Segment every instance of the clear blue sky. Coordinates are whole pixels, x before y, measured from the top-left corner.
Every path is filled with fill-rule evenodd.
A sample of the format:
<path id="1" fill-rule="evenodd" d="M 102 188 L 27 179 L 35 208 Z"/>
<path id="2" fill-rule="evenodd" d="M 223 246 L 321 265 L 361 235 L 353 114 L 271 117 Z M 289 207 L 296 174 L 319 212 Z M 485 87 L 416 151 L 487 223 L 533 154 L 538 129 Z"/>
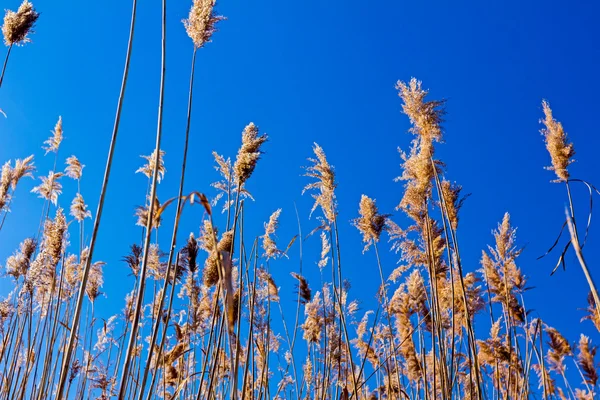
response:
<path id="1" fill-rule="evenodd" d="M 507 210 L 518 228 L 519 243 L 527 246 L 519 263 L 534 288 L 525 298 L 526 305 L 575 341 L 582 330 L 599 342 L 591 324 L 578 325 L 586 304 L 587 286 L 573 253 L 568 256 L 568 270 L 549 276 L 559 254 L 535 261 L 554 240 L 564 219 L 565 187 L 550 182 L 554 175 L 542 168 L 550 163 L 539 131 L 542 98 L 547 99 L 575 145 L 577 162 L 571 166 L 572 176 L 600 184 L 597 154 L 600 143 L 596 118 L 600 105 L 599 5 L 592 2 L 524 1 L 485 2 L 351 1 L 308 2 L 222 0 L 217 11 L 228 18 L 198 56 L 189 173 L 185 189 L 212 193 L 208 185 L 217 179 L 210 153 L 215 150 L 234 159 L 243 127 L 252 120 L 270 137 L 265 154 L 248 185 L 257 202 L 248 205 L 248 234 L 262 234 L 262 224 L 276 208 L 283 208 L 279 238 L 283 247 L 296 232 L 294 201 L 298 206 L 306 233 L 318 223 L 308 217 L 312 199 L 300 193 L 307 180 L 301 176 L 313 142 L 319 142 L 336 168 L 343 257 L 346 275 L 353 283 L 353 296 L 362 299 L 364 309 L 371 307 L 379 280 L 373 254 L 362 255 L 361 236 L 347 221 L 356 217 L 361 193 L 376 198 L 381 212 L 392 212 L 401 197 L 402 185 L 391 180 L 401 173 L 397 148 L 408 149 L 411 138 L 394 86 L 397 80 L 418 77 L 434 99 L 448 98 L 445 140 L 436 154 L 448 164 L 448 177 L 463 185 L 465 193 L 473 193 L 462 210 L 459 238 L 466 271 L 478 269 L 482 249 L 493 240 L 491 232 Z M 42 13 L 31 44 L 13 51 L 0 96 L 0 106 L 9 116 L 0 120 L 0 161 L 36 154 L 37 175 L 46 175 L 54 160 L 39 148 L 62 114 L 65 139 L 59 152 L 60 162 L 74 153 L 85 165 L 82 194 L 95 212 L 112 125 L 125 54 L 131 6 L 129 1 L 73 2 L 38 0 L 33 4 Z M 129 272 L 121 259 L 140 237 L 140 228 L 135 226 L 134 207 L 143 204 L 148 181 L 135 171 L 154 147 L 160 66 L 160 0 L 140 2 L 130 76 L 116 156 L 95 259 L 106 261 L 106 316 L 120 310 L 133 281 L 124 279 Z M 179 21 L 186 17 L 191 1 L 169 1 L 167 81 L 163 136 L 167 174 L 158 191 L 161 201 L 176 194 L 185 125 L 187 93 L 192 44 Z M 8 221 L 0 234 L 0 264 L 11 254 L 21 240 L 36 232 L 43 202 L 28 192 L 35 184 L 28 179 L 19 185 Z M 297 270 L 297 257 L 272 263 L 274 277 L 285 293 L 294 292 L 289 272 Z M 585 254 L 594 274 L 600 281 L 600 227 L 594 222 Z M 304 264 L 311 283 L 317 284 L 318 237 L 309 242 Z M 189 209 L 179 245 L 191 230 L 197 231 L 202 211 Z M 76 189 L 75 182 L 65 179 L 61 203 L 67 208 Z M 576 188 L 574 197 L 584 219 L 588 197 L 584 188 Z M 389 274 L 397 258 L 384 250 L 384 268 Z M 20 0 L 7 0 L 1 6 L 16 9 Z M 404 227 L 408 222 L 396 212 L 393 219 Z M 171 231 L 162 229 L 164 249 Z M 74 230 L 71 243 L 78 245 Z M 7 280 L 0 287 L 7 292 Z"/>

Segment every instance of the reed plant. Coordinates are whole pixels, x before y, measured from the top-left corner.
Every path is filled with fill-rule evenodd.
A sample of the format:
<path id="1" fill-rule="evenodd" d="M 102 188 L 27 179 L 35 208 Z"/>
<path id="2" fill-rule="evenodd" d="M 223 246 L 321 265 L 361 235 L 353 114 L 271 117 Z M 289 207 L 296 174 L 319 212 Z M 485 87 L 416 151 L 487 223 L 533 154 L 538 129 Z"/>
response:
<path id="1" fill-rule="evenodd" d="M 251 122 L 242 129 L 239 151 L 232 158 L 213 152 L 219 179 L 209 187 L 185 191 L 191 135 L 203 135 L 192 126 L 195 74 L 198 51 L 211 41 L 220 20 L 214 0 L 194 0 L 183 26 L 193 43 L 185 130 L 168 138 L 182 141 L 182 160 L 177 191 L 160 203 L 157 188 L 167 172 L 166 152 L 162 151 L 164 94 L 167 84 L 166 53 L 167 1 L 161 1 L 162 56 L 158 119 L 153 151 L 137 171 L 147 178 L 146 202 L 134 211 L 141 234 L 123 257 L 123 266 L 131 270 L 130 290 L 118 315 L 105 316 L 102 295 L 106 266 L 95 253 L 101 221 L 118 135 L 135 33 L 137 1 L 133 0 L 127 52 L 103 180 L 95 214 L 86 205 L 81 188 L 84 166 L 76 155 L 62 158 L 63 121 L 60 117 L 42 150 L 54 157 L 53 170 L 38 173 L 41 183 L 30 190 L 41 198 L 40 223 L 35 237 L 25 238 L 3 265 L 2 272 L 14 288 L 0 300 L 0 399 L 313 399 L 497 399 L 550 398 L 594 399 L 598 392 L 596 349 L 587 333 L 568 339 L 526 307 L 530 280 L 519 267 L 523 250 L 508 212 L 503 216 L 482 252 L 478 271 L 464 268 L 460 250 L 460 217 L 465 198 L 461 185 L 450 180 L 448 168 L 435 151 L 444 141 L 445 100 L 429 100 L 429 93 L 416 78 L 396 83 L 402 111 L 410 121 L 411 146 L 400 153 L 401 167 L 392 190 L 398 195 L 396 210 L 380 211 L 377 201 L 364 193 L 359 200 L 340 197 L 336 172 L 324 148 L 315 142 L 304 170 L 307 183 L 303 189 L 314 201 L 310 210 L 296 210 L 298 234 L 283 241 L 279 236 L 281 218 L 288 210 L 277 208 L 264 223 L 262 234 L 252 236 L 247 215 L 254 207 L 250 183 L 262 174 L 260 163 L 270 138 Z M 557 264 L 564 265 L 566 252 L 572 247 L 591 290 L 582 329 L 600 329 L 597 289 L 583 254 L 592 214 L 584 230 L 577 222 L 571 184 L 585 185 L 592 199 L 599 191 L 589 182 L 571 178 L 568 169 L 575 151 L 547 102 L 543 101 L 543 136 L 558 183 L 566 185 L 568 206 L 563 231 L 570 233 Z M 343 224 L 353 224 L 362 238 L 365 264 L 379 275 L 375 309 L 363 311 L 345 275 L 355 265 L 343 255 L 340 229 Z M 5 224 L 17 186 L 36 171 L 32 156 L 4 163 L 0 177 L 0 235 L 10 234 Z M 39 14 L 27 0 L 16 12 L 7 12 L 2 30 L 10 52 L 12 45 L 25 42 Z M 289 284 L 278 286 L 273 271 L 288 258 L 298 259 Z M 348 223 L 339 219 L 339 202 L 358 202 L 357 217 Z M 383 261 L 384 246 L 397 255 L 398 263 L 392 268 Z M 75 180 L 77 190 L 68 199 L 62 184 L 66 178 Z M 183 221 L 201 227 L 181 239 Z M 307 273 L 306 258 L 317 263 L 318 274 Z M 167 239 L 158 236 L 159 227 L 173 228 Z M 310 219 L 310 234 L 304 234 L 302 215 Z M 88 219 L 93 220 L 90 239 L 86 239 Z M 321 277 L 309 282 L 308 274 Z"/>

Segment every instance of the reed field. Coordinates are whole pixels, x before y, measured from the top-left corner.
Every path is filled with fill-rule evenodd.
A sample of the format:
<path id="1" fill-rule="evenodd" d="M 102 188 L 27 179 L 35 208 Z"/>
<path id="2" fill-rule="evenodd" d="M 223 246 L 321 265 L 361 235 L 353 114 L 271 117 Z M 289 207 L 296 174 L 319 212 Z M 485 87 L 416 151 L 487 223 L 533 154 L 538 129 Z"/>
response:
<path id="1" fill-rule="evenodd" d="M 145 150 L 137 170 L 119 170 L 118 159 L 132 156 L 129 148 L 119 147 L 121 118 L 137 111 L 127 105 L 130 63 L 135 61 L 138 19 L 147 4 L 133 0 L 128 37 L 120 37 L 124 59 L 102 61 L 112 68 L 122 68 L 120 85 L 114 95 L 116 108 L 111 131 L 90 139 L 98 147 L 96 159 L 84 160 L 61 149 L 72 137 L 85 133 L 69 132 L 69 114 L 56 118 L 47 141 L 0 162 L 0 249 L 10 255 L 1 261 L 0 324 L 0 400 L 91 399 L 495 399 L 593 399 L 599 396 L 597 340 L 600 329 L 599 293 L 594 280 L 600 274 L 588 260 L 596 254 L 592 206 L 600 191 L 594 184 L 571 174 L 577 143 L 572 143 L 566 131 L 570 121 L 559 121 L 561 111 L 543 99 L 527 113 L 532 121 L 539 121 L 538 148 L 546 153 L 546 183 L 560 188 L 561 196 L 546 201 L 566 206 L 554 233 L 557 241 L 545 243 L 537 276 L 525 276 L 520 258 L 534 238 L 521 238 L 508 211 L 492 226 L 481 227 L 488 235 L 488 245 L 475 255 L 480 263 L 465 262 L 461 250 L 470 239 L 461 233 L 461 208 L 486 209 L 452 178 L 452 166 L 438 157 L 438 149 L 453 147 L 445 128 L 449 101 L 431 96 L 427 83 L 410 77 L 397 81 L 396 109 L 410 126 L 410 146 L 401 148 L 396 171 L 384 171 L 397 207 L 384 210 L 374 197 L 344 198 L 331 160 L 352 157 L 359 163 L 377 162 L 378 154 L 343 154 L 342 148 L 326 148 L 307 132 L 304 149 L 291 149 L 307 160 L 297 168 L 304 181 L 302 207 L 281 197 L 270 171 L 261 167 L 272 141 L 285 140 L 284 136 L 264 133 L 257 120 L 222 136 L 223 143 L 234 143 L 238 151 L 230 154 L 211 148 L 214 166 L 211 185 L 189 184 L 189 174 L 198 166 L 196 146 L 205 146 L 196 119 L 212 117 L 194 112 L 205 100 L 198 86 L 211 77 L 197 71 L 207 47 L 219 46 L 219 31 L 228 30 L 227 15 L 221 15 L 216 0 L 194 0 L 178 29 L 187 33 L 191 59 L 186 115 L 181 133 L 163 128 L 164 110 L 168 105 L 167 26 L 179 17 L 167 12 L 167 0 L 162 0 L 160 32 L 160 74 L 156 131 L 139 135 L 139 148 Z M 47 16 L 26 0 L 6 2 L 2 30 L 4 44 L 0 94 L 8 82 L 28 79 L 10 63 L 25 52 L 36 52 L 37 23 Z M 565 294 L 579 300 L 577 336 L 562 334 L 566 327 L 547 323 L 548 317 L 528 307 L 530 298 L 558 295 L 537 290 L 530 281 L 560 279 L 567 274 L 581 281 L 586 293 Z M 136 225 L 136 234 L 126 243 L 112 243 L 110 248 L 130 250 L 110 256 L 120 262 L 108 264 L 96 245 L 123 227 L 106 222 L 106 197 L 121 190 L 111 183 L 115 175 L 144 183 L 146 189 L 134 201 L 141 205 L 120 217 L 122 224 Z M 346 277 L 360 267 L 377 286 L 362 286 Z M 283 204 L 261 220 L 254 216 L 267 198 Z M 3 119 L 31 118 L 0 105 L 0 138 Z M 17 233 L 28 230 L 15 249 L 7 249 L 7 239 Z M 38 208 L 23 210 L 16 206 L 27 197 L 37 198 Z M 175 144 L 181 164 L 164 151 L 165 143 Z M 340 206 L 355 209 L 352 221 L 339 216 Z M 111 282 L 128 293 L 121 300 L 110 292 Z M 360 260 L 346 255 L 352 245 L 364 254 Z M 39 222 L 23 228 L 21 221 L 26 213 Z M 103 171 L 91 179 L 85 173 L 92 168 Z M 159 186 L 168 178 L 173 184 L 168 191 Z"/>

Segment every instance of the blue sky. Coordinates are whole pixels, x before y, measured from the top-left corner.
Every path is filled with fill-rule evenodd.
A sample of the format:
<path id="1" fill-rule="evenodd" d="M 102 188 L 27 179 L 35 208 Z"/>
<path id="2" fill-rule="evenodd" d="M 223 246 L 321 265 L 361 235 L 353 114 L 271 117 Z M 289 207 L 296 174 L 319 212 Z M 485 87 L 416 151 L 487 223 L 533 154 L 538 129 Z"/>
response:
<path id="1" fill-rule="evenodd" d="M 401 173 L 397 148 L 409 149 L 408 119 L 400 113 L 401 104 L 393 85 L 416 76 L 430 92 L 431 99 L 448 98 L 445 140 L 436 153 L 448 165 L 448 178 L 463 185 L 465 193 L 472 193 L 463 209 L 458 233 L 465 270 L 478 270 L 482 249 L 492 242 L 491 232 L 507 210 L 518 228 L 518 242 L 526 247 L 519 263 L 534 288 L 525 298 L 526 306 L 575 340 L 581 331 L 598 338 L 589 322 L 579 325 L 588 289 L 573 253 L 567 257 L 568 269 L 549 276 L 559 254 L 537 261 L 553 241 L 564 220 L 565 187 L 550 183 L 554 175 L 542 168 L 550 163 L 540 133 L 541 99 L 547 99 L 575 145 L 577 162 L 571 166 L 572 176 L 600 184 L 600 172 L 596 160 L 600 141 L 594 116 L 600 107 L 598 74 L 600 28 L 596 22 L 600 6 L 591 2 L 529 1 L 479 2 L 337 1 L 305 3 L 280 1 L 219 1 L 218 12 L 227 17 L 210 43 L 198 53 L 189 171 L 185 191 L 198 190 L 212 194 L 209 184 L 219 178 L 213 168 L 212 150 L 234 158 L 243 128 L 251 120 L 270 136 L 263 158 L 248 185 L 257 202 L 249 204 L 246 224 L 249 235 L 262 235 L 262 224 L 276 208 L 283 208 L 279 238 L 283 247 L 297 231 L 294 204 L 298 206 L 305 233 L 317 225 L 316 219 L 308 220 L 311 198 L 300 194 L 308 179 L 301 176 L 313 142 L 321 144 L 337 171 L 343 266 L 353 285 L 353 296 L 363 300 L 363 309 L 371 308 L 379 280 L 373 253 L 362 255 L 361 236 L 348 222 L 356 217 L 361 193 L 377 199 L 380 211 L 392 213 L 402 194 L 402 185 L 392 180 Z M 42 14 L 30 45 L 14 49 L 0 95 L 0 106 L 9 117 L 0 119 L 0 161 L 36 154 L 37 177 L 52 168 L 53 156 L 43 157 L 41 146 L 61 114 L 63 118 L 65 139 L 59 153 L 59 164 L 74 153 L 85 165 L 81 191 L 93 212 L 96 208 L 124 61 L 130 14 L 130 2 L 111 0 L 74 5 L 65 1 L 37 0 L 34 4 Z M 148 181 L 134 171 L 144 163 L 139 155 L 150 154 L 154 146 L 160 72 L 160 1 L 140 2 L 130 75 L 116 155 L 95 259 L 106 261 L 106 317 L 122 308 L 124 295 L 133 283 L 121 258 L 140 237 L 140 228 L 135 226 L 134 207 L 143 204 Z M 158 193 L 161 201 L 176 195 L 183 140 L 192 45 L 180 21 L 187 16 L 188 2 L 180 1 L 168 3 L 168 50 L 163 144 L 167 173 Z M 26 236 L 35 234 L 43 201 L 28 193 L 35 182 L 23 181 L 18 189 L 7 222 L 0 234 L 0 264 Z M 284 292 L 294 292 L 289 272 L 297 270 L 298 257 L 271 263 L 274 276 Z M 318 241 L 308 240 L 304 263 L 310 282 L 317 283 Z M 586 256 L 594 274 L 600 281 L 597 223 L 593 223 Z M 202 214 L 199 208 L 186 210 L 179 245 L 191 230 L 197 232 Z M 576 186 L 574 192 L 581 219 L 587 217 L 587 192 Z M 77 187 L 73 181 L 64 180 L 63 206 L 68 207 Z M 397 260 L 383 241 L 384 271 L 391 272 Z M 408 221 L 396 211 L 393 219 L 404 227 Z M 164 249 L 171 230 L 160 230 Z M 16 10 L 20 1 L 9 0 L 2 5 Z M 1 282 L 0 290 L 9 291 L 8 281 Z"/>

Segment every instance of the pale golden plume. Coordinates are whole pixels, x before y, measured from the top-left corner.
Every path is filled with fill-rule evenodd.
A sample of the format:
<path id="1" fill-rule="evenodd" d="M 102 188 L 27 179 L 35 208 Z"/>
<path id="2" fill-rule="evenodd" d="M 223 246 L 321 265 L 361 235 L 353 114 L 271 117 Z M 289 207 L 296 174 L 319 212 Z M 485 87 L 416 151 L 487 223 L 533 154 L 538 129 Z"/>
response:
<path id="1" fill-rule="evenodd" d="M 263 240 L 262 245 L 264 251 L 264 255 L 267 259 L 274 258 L 283 254 L 283 252 L 277 248 L 277 245 L 273 237 L 274 237 L 276 230 L 278 226 L 279 217 L 282 210 L 278 209 L 271 215 L 268 222 L 264 224 L 265 233 L 262 237 Z"/>
<path id="2" fill-rule="evenodd" d="M 86 218 L 91 218 L 91 213 L 88 209 L 87 205 L 86 205 L 82 195 L 79 193 L 77 193 L 71 204 L 70 211 L 70 215 L 74 217 L 77 221 L 81 222 Z"/>
<path id="3" fill-rule="evenodd" d="M 337 214 L 336 208 L 335 189 L 337 185 L 335 181 L 335 174 L 333 168 L 328 162 L 325 154 L 323 150 L 318 144 L 314 143 L 313 149 L 316 159 L 309 158 L 308 160 L 314 165 L 307 166 L 305 176 L 314 178 L 315 182 L 306 185 L 302 193 L 304 194 L 306 191 L 313 190 L 317 191 L 311 196 L 316 200 L 311 210 L 311 216 L 318 206 L 321 208 L 326 219 L 331 223 L 334 221 Z"/>
<path id="4" fill-rule="evenodd" d="M 567 168 L 574 160 L 572 159 L 575 153 L 573 144 L 569 142 L 566 134 L 563 129 L 562 124 L 554 119 L 549 103 L 544 100 L 542 103 L 545 118 L 540 122 L 546 127 L 540 131 L 544 137 L 547 149 L 551 157 L 552 166 L 546 169 L 554 171 L 558 178 L 555 182 L 566 182 L 569 178 L 569 173 Z"/>
<path id="5" fill-rule="evenodd" d="M 67 158 L 66 162 L 67 166 L 65 170 L 65 175 L 73 179 L 77 180 L 81 179 L 82 173 L 82 169 L 85 167 L 74 155 Z"/>
<path id="6" fill-rule="evenodd" d="M 31 40 L 27 37 L 29 33 L 33 32 L 32 29 L 40 14 L 36 12 L 31 2 L 24 0 L 16 12 L 9 10 L 6 11 L 2 28 L 5 44 L 8 46 L 17 45 L 21 45 L 30 41 Z"/>
<path id="7" fill-rule="evenodd" d="M 259 135 L 259 129 L 255 124 L 251 122 L 244 129 L 242 133 L 242 145 L 239 150 L 233 167 L 236 183 L 241 187 L 251 176 L 262 153 L 261 148 L 262 144 L 268 139 L 267 134 Z"/>
<path id="8" fill-rule="evenodd" d="M 363 252 L 367 251 L 372 244 L 379 241 L 381 233 L 386 227 L 386 222 L 389 215 L 385 214 L 380 214 L 374 200 L 365 195 L 362 195 L 359 208 L 360 217 L 352 221 L 354 225 L 363 235 L 363 241 L 365 245 Z"/>
<path id="9" fill-rule="evenodd" d="M 222 16 L 215 15 L 214 8 L 217 0 L 194 0 L 187 19 L 183 21 L 187 34 L 192 40 L 196 49 L 203 47 L 207 43 L 209 43 L 212 35 L 216 30 L 216 23 L 224 19 Z"/>
<path id="10" fill-rule="evenodd" d="M 408 84 L 398 80 L 396 87 L 403 102 L 403 111 L 409 118 L 413 126 L 411 130 L 414 134 L 425 138 L 429 141 L 442 141 L 442 134 L 440 125 L 443 120 L 445 101 L 424 101 L 429 91 L 422 89 L 422 82 L 417 80 L 416 78 L 412 78 Z"/>
<path id="11" fill-rule="evenodd" d="M 156 162 L 156 150 L 154 150 L 151 155 L 147 156 L 142 155 L 140 157 L 145 159 L 148 162 L 137 170 L 136 169 L 136 173 L 140 173 L 144 174 L 147 178 L 151 179 L 152 177 Z M 159 149 L 159 160 L 157 182 L 160 183 L 163 178 L 166 171 L 164 165 L 164 161 L 165 151 Z"/>
<path id="12" fill-rule="evenodd" d="M 62 184 L 58 181 L 63 175 L 61 172 L 57 173 L 50 171 L 47 177 L 40 177 L 42 184 L 33 188 L 31 191 L 33 193 L 37 193 L 39 197 L 51 201 L 55 206 L 57 205 L 58 197 L 62 192 Z"/>
<path id="13" fill-rule="evenodd" d="M 12 171 L 12 179 L 11 186 L 14 191 L 16 187 L 21 178 L 25 177 L 29 177 L 33 178 L 33 171 L 35 171 L 35 167 L 33 161 L 34 157 L 35 156 L 31 155 L 23 159 L 17 159 L 15 162 L 15 166 Z"/>
<path id="14" fill-rule="evenodd" d="M 461 197 L 460 194 L 463 187 L 457 184 L 453 184 L 448 181 L 444 180 L 441 184 L 441 191 L 443 198 L 443 202 L 442 206 L 444 207 L 447 214 L 448 219 L 453 230 L 457 230 L 459 219 L 458 214 L 463 204 L 466 197 Z"/>
<path id="15" fill-rule="evenodd" d="M 53 131 L 51 130 L 52 136 L 47 139 L 42 147 L 46 151 L 45 155 L 51 152 L 57 153 L 61 143 L 63 139 L 62 117 L 59 116 L 58 122 L 57 122 Z"/>

